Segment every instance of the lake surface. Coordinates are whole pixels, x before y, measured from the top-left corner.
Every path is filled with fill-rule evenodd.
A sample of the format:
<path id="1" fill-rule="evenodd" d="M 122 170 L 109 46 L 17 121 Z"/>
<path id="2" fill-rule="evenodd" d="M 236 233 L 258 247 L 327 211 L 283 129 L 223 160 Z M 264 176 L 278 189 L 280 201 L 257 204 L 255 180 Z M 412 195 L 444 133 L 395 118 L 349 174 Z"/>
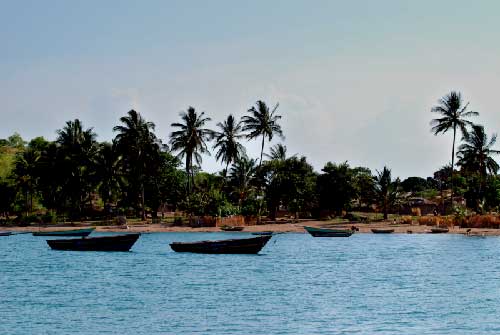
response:
<path id="1" fill-rule="evenodd" d="M 156 233 L 142 235 L 129 253 L 66 252 L 49 250 L 44 237 L 21 235 L 0 238 L 0 334 L 296 334 L 500 334 L 500 237 L 472 238 L 455 235 L 384 235 L 358 234 L 348 238 L 314 238 L 305 234 L 283 234 L 275 236 L 259 255 L 202 255 L 171 252 L 169 242 L 252 236 L 245 233 Z"/>

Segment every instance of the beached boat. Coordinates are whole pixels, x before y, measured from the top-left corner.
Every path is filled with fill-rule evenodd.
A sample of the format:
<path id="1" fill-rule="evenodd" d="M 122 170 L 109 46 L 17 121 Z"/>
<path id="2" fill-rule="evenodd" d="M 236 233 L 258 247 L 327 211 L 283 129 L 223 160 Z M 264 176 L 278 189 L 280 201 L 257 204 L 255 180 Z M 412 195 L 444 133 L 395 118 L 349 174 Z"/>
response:
<path id="1" fill-rule="evenodd" d="M 95 229 L 96 228 L 87 228 L 83 229 L 64 230 L 56 231 L 43 231 L 33 232 L 32 235 L 35 236 L 62 236 L 85 237 L 92 233 Z"/>
<path id="2" fill-rule="evenodd" d="M 261 250 L 272 237 L 273 236 L 259 236 L 259 237 L 240 239 L 234 239 L 210 241 L 186 242 L 176 242 L 169 244 L 173 251 L 180 252 L 202 253 L 211 254 L 256 254 Z"/>
<path id="3" fill-rule="evenodd" d="M 375 228 L 371 229 L 372 233 L 377 234 L 390 234 L 394 232 L 394 229 L 378 229 Z"/>
<path id="4" fill-rule="evenodd" d="M 224 231 L 241 231 L 245 228 L 241 226 L 221 226 L 220 229 Z"/>
<path id="5" fill-rule="evenodd" d="M 437 234 L 444 233 L 448 233 L 449 231 L 449 229 L 447 228 L 443 228 L 437 227 L 435 228 L 431 228 L 431 229 L 430 233 Z"/>
<path id="6" fill-rule="evenodd" d="M 76 239 L 47 240 L 48 245 L 53 249 L 58 250 L 85 251 L 129 251 L 141 234 L 139 233 L 132 234 L 92 237 L 84 237 Z"/>
<path id="7" fill-rule="evenodd" d="M 304 226 L 304 229 L 310 234 L 314 237 L 348 237 L 352 235 L 353 234 L 353 230 L 349 229 L 336 229 L 318 228 L 306 226 Z"/>

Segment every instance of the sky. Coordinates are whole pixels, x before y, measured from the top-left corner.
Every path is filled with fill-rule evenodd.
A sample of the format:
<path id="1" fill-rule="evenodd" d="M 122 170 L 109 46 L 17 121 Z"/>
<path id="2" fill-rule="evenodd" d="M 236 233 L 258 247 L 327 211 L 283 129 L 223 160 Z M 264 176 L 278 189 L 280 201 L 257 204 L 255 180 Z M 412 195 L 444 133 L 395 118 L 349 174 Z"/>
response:
<path id="1" fill-rule="evenodd" d="M 66 121 L 78 118 L 88 127 L 93 127 L 100 141 L 110 141 L 114 136 L 112 129 L 131 108 L 156 124 L 156 135 L 167 143 L 173 122 L 178 122 L 180 112 L 191 106 L 213 118 L 209 126 L 213 128 L 230 114 L 240 117 L 259 99 L 273 106 L 278 102 L 285 139 L 275 138 L 271 144 L 284 142 L 290 154 L 304 155 L 318 172 L 328 161 L 368 167 L 374 172 L 388 166 L 396 177 L 428 176 L 451 160 L 452 135 L 434 136 L 430 131 L 431 109 L 438 99 L 453 90 L 460 91 L 472 110 L 481 113 L 475 122 L 483 124 L 489 134 L 500 131 L 500 114 L 496 98 L 500 88 L 500 26 L 498 1 L 333 1 L 188 1 L 164 1 L 92 0 L 0 1 L 0 139 L 18 131 L 26 140 L 40 135 L 52 141 Z M 204 156 L 202 168 L 210 173 L 222 169 L 213 157 Z M 245 143 L 249 156 L 258 157 L 260 148 L 258 140 Z"/>

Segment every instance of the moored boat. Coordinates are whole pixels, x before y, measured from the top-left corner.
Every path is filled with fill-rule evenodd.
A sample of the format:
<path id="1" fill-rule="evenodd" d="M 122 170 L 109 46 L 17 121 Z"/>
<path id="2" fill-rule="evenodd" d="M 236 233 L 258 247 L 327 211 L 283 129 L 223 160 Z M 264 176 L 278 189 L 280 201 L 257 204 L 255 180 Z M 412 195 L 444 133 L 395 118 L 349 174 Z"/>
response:
<path id="1" fill-rule="evenodd" d="M 261 232 L 254 232 L 250 233 L 253 235 L 264 236 L 269 236 L 273 235 L 273 232 L 271 231 L 263 231 Z"/>
<path id="2" fill-rule="evenodd" d="M 129 251 L 141 234 L 139 233 L 135 233 L 131 234 L 117 235 L 109 236 L 87 237 L 83 237 L 79 239 L 69 239 L 51 240 L 47 240 L 48 245 L 53 249 L 57 250 L 80 251 Z"/>
<path id="3" fill-rule="evenodd" d="M 207 254 L 256 254 L 261 250 L 272 237 L 273 236 L 259 236 L 259 237 L 240 239 L 217 240 L 213 241 L 182 242 L 174 242 L 169 245 L 176 252 L 206 253 Z"/>
<path id="4" fill-rule="evenodd" d="M 380 229 L 375 228 L 371 229 L 372 233 L 377 234 L 390 234 L 394 232 L 394 229 Z"/>
<path id="5" fill-rule="evenodd" d="M 68 230 L 50 231 L 44 231 L 32 232 L 33 237 L 34 236 L 66 236 L 81 237 L 85 237 L 92 233 L 95 229 L 95 228 L 91 227 L 93 228 L 77 229 Z"/>
<path id="6" fill-rule="evenodd" d="M 224 231 L 241 231 L 245 228 L 241 226 L 221 226 L 220 229 Z"/>
<path id="7" fill-rule="evenodd" d="M 449 231 L 449 229 L 447 228 L 435 227 L 437 228 L 431 228 L 431 229 L 430 233 L 437 234 L 444 233 L 448 233 Z"/>
<path id="8" fill-rule="evenodd" d="M 353 230 L 349 229 L 336 229 L 322 228 L 318 228 L 306 226 L 304 226 L 304 229 L 310 234 L 314 237 L 348 237 L 352 235 L 353 234 Z"/>
<path id="9" fill-rule="evenodd" d="M 0 230 L 0 236 L 9 236 L 13 234 L 10 232 L 1 232 Z"/>

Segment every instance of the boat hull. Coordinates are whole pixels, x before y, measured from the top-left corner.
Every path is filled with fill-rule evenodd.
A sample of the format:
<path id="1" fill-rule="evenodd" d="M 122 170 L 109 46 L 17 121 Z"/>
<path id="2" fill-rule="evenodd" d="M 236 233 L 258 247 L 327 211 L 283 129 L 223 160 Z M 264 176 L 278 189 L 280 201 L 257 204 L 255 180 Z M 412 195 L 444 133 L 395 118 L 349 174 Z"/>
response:
<path id="1" fill-rule="evenodd" d="M 81 237 L 85 237 L 91 234 L 95 229 L 96 228 L 87 228 L 85 229 L 68 230 L 62 231 L 45 231 L 33 232 L 32 235 L 35 236 L 64 236 Z"/>
<path id="2" fill-rule="evenodd" d="M 235 239 L 212 241 L 186 242 L 175 242 L 170 244 L 170 247 L 176 252 L 189 252 L 194 253 L 217 254 L 257 254 L 266 244 L 270 240 L 272 236 L 258 236 L 260 237 L 241 239 Z"/>
<path id="3" fill-rule="evenodd" d="M 372 233 L 377 234 L 389 234 L 394 233 L 394 229 L 371 229 Z"/>
<path id="4" fill-rule="evenodd" d="M 13 234 L 10 232 L 0 232 L 0 236 L 9 236 Z"/>
<path id="5" fill-rule="evenodd" d="M 439 234 L 448 233 L 449 231 L 449 229 L 445 228 L 432 228 L 430 232 L 430 233 L 435 234 Z"/>
<path id="6" fill-rule="evenodd" d="M 238 226 L 229 226 L 225 227 L 220 227 L 221 230 L 226 231 L 241 231 L 245 228 L 244 227 Z"/>
<path id="7" fill-rule="evenodd" d="M 343 229 L 333 229 L 319 228 L 309 227 L 305 226 L 304 228 L 308 233 L 314 237 L 349 237 L 353 234 L 353 230 Z"/>
<path id="8" fill-rule="evenodd" d="M 141 234 L 137 233 L 138 234 L 131 234 L 108 236 L 103 236 L 87 238 L 75 239 L 47 240 L 48 245 L 55 250 L 80 251 L 123 251 L 121 252 L 129 251 Z"/>

